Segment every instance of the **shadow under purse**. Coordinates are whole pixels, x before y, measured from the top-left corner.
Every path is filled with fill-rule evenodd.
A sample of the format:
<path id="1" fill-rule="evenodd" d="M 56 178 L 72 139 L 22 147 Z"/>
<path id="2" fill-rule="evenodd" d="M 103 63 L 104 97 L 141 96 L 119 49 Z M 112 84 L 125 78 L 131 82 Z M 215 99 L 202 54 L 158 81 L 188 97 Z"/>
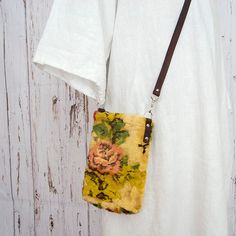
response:
<path id="1" fill-rule="evenodd" d="M 87 156 L 83 182 L 82 193 L 83 199 L 97 207 L 105 209 L 112 212 L 119 213 L 132 214 L 137 213 L 141 210 L 143 201 L 146 180 L 148 160 L 151 148 L 152 136 L 152 130 L 154 126 L 152 118 L 152 110 L 153 106 L 160 94 L 161 89 L 167 74 L 168 69 L 188 12 L 192 0 L 185 0 L 184 4 L 171 40 L 157 81 L 151 97 L 151 104 L 148 113 L 148 117 L 144 116 L 107 111 L 103 108 L 98 108 L 93 114 L 94 122 L 91 134 L 91 139 Z"/>

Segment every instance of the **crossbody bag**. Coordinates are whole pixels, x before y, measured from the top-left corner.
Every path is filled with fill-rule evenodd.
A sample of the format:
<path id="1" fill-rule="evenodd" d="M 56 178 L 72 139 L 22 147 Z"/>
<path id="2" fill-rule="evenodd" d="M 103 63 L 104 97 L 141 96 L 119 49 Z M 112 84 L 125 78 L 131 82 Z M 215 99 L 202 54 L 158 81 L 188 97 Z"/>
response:
<path id="1" fill-rule="evenodd" d="M 145 116 L 108 111 L 100 107 L 93 114 L 94 121 L 91 133 L 91 138 L 86 159 L 86 167 L 84 173 L 82 192 L 83 199 L 97 207 L 105 209 L 112 212 L 119 213 L 132 214 L 137 213 L 141 210 L 144 196 L 147 172 L 147 166 L 151 147 L 152 137 L 152 132 L 154 125 L 152 117 L 152 111 L 154 104 L 160 96 L 161 89 L 165 79 L 182 29 L 192 0 L 185 0 L 184 4 L 174 31 L 159 75 L 152 94 L 151 99 L 150 108 Z"/>

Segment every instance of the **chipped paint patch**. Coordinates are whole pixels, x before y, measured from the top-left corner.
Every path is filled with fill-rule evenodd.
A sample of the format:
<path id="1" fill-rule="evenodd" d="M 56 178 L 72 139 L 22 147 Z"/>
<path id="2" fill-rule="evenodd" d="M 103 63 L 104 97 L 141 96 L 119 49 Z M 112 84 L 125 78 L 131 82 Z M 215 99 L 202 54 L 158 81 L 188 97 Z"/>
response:
<path id="1" fill-rule="evenodd" d="M 51 233 L 52 233 L 54 226 L 54 220 L 52 216 L 52 214 L 50 214 L 49 221 L 49 229 Z"/>
<path id="2" fill-rule="evenodd" d="M 53 194 L 57 194 L 57 190 L 53 184 L 52 176 L 51 173 L 51 169 L 49 165 L 49 162 L 48 165 L 48 181 L 49 191 L 55 193 Z"/>
<path id="3" fill-rule="evenodd" d="M 74 130 L 77 125 L 78 121 L 77 123 L 77 106 L 78 105 L 75 104 L 71 105 L 70 112 L 70 123 L 69 128 L 70 126 L 69 133 L 69 137 L 71 138 L 73 134 Z"/>
<path id="4" fill-rule="evenodd" d="M 19 189 L 20 175 L 20 154 L 21 153 L 17 152 L 17 196 L 19 196 Z"/>
<path id="5" fill-rule="evenodd" d="M 58 118 L 58 97 L 57 96 L 53 96 L 52 99 L 52 108 L 53 118 L 56 119 Z"/>

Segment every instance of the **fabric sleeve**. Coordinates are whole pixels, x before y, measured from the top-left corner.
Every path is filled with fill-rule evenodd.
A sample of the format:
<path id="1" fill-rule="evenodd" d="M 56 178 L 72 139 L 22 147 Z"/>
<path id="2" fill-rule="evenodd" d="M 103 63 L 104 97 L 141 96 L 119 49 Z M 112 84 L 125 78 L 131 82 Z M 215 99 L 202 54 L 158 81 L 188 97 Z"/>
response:
<path id="1" fill-rule="evenodd" d="M 109 56 L 111 45 L 116 9 L 116 0 L 54 0 L 51 11 L 42 35 L 33 57 L 33 63 L 43 70 L 63 80 L 72 87 L 80 92 L 97 100 L 99 104 L 105 103 L 106 77 L 106 63 Z"/>

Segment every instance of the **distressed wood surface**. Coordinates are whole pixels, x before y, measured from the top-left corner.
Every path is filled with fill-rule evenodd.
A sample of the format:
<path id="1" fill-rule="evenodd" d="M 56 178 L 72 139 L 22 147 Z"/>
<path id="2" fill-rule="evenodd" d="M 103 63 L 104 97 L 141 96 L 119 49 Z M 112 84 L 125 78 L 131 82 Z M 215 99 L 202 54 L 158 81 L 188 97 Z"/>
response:
<path id="1" fill-rule="evenodd" d="M 9 117 L 7 112 L 8 106 L 8 96 L 6 86 L 6 82 L 5 59 L 5 28 L 3 23 L 2 25 L 3 19 L 3 11 L 1 7 L 0 10 L 0 58 L 2 59 L 0 65 L 0 76 L 1 80 L 0 93 L 0 123 L 2 127 L 0 134 L 0 206 L 1 212 L 0 217 L 1 227 L 3 235 L 13 235 L 14 231 L 13 209 L 14 209 L 13 205 L 13 201 L 11 181 L 10 155 L 9 144 L 9 134 L 8 123 Z"/>
<path id="2" fill-rule="evenodd" d="M 9 163 L 10 180 L 9 184 L 11 191 L 13 209 L 11 218 L 9 220 L 13 221 L 13 227 L 12 229 L 15 235 L 32 235 L 34 231 L 33 196 L 32 165 L 32 161 L 31 138 L 29 97 L 28 72 L 29 62 L 27 56 L 27 43 L 26 30 L 25 7 L 23 1 L 18 1 L 10 0 L 1 2 L 2 20 L 1 24 L 4 30 L 4 39 L 3 46 L 4 56 L 3 60 L 4 66 L 5 91 L 7 106 L 7 110 L 1 112 L 7 115 L 8 143 L 8 154 L 6 158 Z M 4 227 L 4 231 L 7 232 L 8 228 L 8 223 Z M 0 204 L 3 205 L 6 203 L 2 202 Z"/>
<path id="3" fill-rule="evenodd" d="M 86 152 L 89 143 L 92 121 L 92 113 L 96 106 L 95 101 L 76 91 L 63 82 L 39 70 L 32 62 L 32 57 L 42 33 L 52 5 L 53 0 L 0 0 L 0 118 L 1 129 L 0 136 L 0 235 L 63 235 L 101 236 L 101 212 L 96 208 L 82 200 L 81 192 Z M 230 89 L 234 111 L 236 107 L 236 0 L 220 0 L 221 36 L 223 43 L 228 85 Z M 236 236 L 236 166 L 234 161 L 233 167 L 231 191 L 229 203 L 230 236 Z"/>

